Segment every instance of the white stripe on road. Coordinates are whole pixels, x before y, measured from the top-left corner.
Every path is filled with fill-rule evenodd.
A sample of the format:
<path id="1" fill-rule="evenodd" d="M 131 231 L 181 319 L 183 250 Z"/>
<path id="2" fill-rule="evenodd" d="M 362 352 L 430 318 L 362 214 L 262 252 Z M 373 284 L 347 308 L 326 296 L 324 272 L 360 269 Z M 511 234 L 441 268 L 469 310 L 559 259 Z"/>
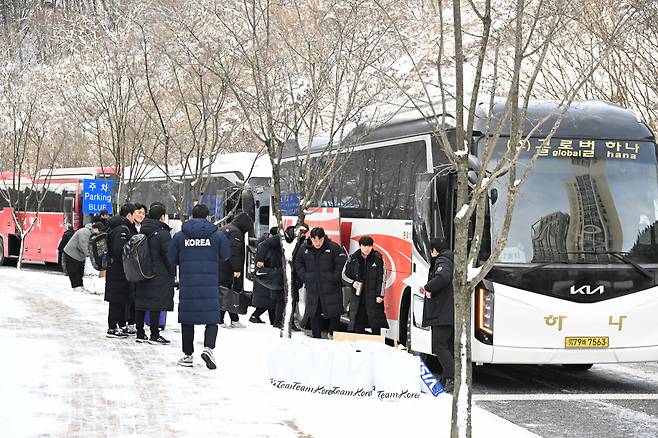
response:
<path id="1" fill-rule="evenodd" d="M 649 393 L 645 394 L 638 393 L 634 394 L 620 394 L 616 393 L 614 394 L 473 394 L 473 400 L 478 401 L 550 401 L 557 400 L 561 401 L 594 400 L 658 400 L 658 394 Z"/>

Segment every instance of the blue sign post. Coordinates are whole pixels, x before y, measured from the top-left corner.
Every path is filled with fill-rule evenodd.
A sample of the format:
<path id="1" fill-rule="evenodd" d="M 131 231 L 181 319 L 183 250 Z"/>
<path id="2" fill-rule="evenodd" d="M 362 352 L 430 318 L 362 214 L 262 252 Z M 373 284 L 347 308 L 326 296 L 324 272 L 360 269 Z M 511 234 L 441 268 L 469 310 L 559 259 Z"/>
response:
<path id="1" fill-rule="evenodd" d="M 281 211 L 283 215 L 288 215 L 288 216 L 297 214 L 299 209 L 299 198 L 295 192 L 291 192 L 287 194 L 281 194 Z"/>
<path id="2" fill-rule="evenodd" d="M 113 212 L 112 205 L 113 181 L 102 179 L 98 180 L 90 179 L 85 179 L 83 182 L 83 190 L 82 209 L 84 214 L 97 214 L 106 209 L 111 215 Z"/>

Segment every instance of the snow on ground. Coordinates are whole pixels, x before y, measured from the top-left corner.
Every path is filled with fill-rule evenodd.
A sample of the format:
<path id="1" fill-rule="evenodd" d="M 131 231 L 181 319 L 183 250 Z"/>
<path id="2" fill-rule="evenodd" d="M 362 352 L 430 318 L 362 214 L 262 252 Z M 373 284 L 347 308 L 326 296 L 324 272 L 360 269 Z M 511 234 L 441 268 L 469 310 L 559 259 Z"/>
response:
<path id="1" fill-rule="evenodd" d="M 168 315 L 168 325 L 163 335 L 172 341 L 171 346 L 156 346 L 105 337 L 107 305 L 102 297 L 72 292 L 64 275 L 0 267 L 0 350 L 3 354 L 0 364 L 0 434 L 4 437 L 42 436 L 140 436 L 175 437 L 198 436 L 263 437 L 412 436 L 420 434 L 438 437 L 449 436 L 451 397 L 444 394 L 435 399 L 426 394 L 417 400 L 385 401 L 301 393 L 273 388 L 267 379 L 266 346 L 279 334 L 269 324 L 257 325 L 246 322 L 247 329 L 220 329 L 215 353 L 219 363 L 219 370 L 208 370 L 199 355 L 202 350 L 203 328 L 198 326 L 195 341 L 195 365 L 192 369 L 176 366 L 176 360 L 182 356 L 180 334 L 175 312 Z M 509 422 L 479 408 L 474 407 L 474 436 L 490 436 L 521 437 L 534 435 Z"/>

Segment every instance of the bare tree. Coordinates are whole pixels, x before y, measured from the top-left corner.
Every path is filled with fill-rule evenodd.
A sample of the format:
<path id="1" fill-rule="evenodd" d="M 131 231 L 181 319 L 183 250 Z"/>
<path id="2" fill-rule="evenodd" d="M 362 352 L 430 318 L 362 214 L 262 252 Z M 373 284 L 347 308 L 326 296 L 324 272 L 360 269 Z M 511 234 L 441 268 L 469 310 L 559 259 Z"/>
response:
<path id="1" fill-rule="evenodd" d="M 455 174 L 457 212 L 454 218 L 454 263 L 453 283 L 455 299 L 455 388 L 453 396 L 452 426 L 451 437 L 471 436 L 472 377 L 471 370 L 471 305 L 473 292 L 497 260 L 506 244 L 517 193 L 529 176 L 540 149 L 521 165 L 519 157 L 532 133 L 544 124 L 550 123 L 544 144 L 548 143 L 558 127 L 562 116 L 585 83 L 600 64 L 600 60 L 592 59 L 576 72 L 558 98 L 556 110 L 544 119 L 531 121 L 536 127 L 528 134 L 525 129 L 528 108 L 538 76 L 547 69 L 546 58 L 549 51 L 556 49 L 557 36 L 567 34 L 573 22 L 569 18 L 578 6 L 559 1 L 533 1 L 517 0 L 493 4 L 490 0 L 464 2 L 453 0 L 449 6 L 439 2 L 427 8 L 419 7 L 427 13 L 427 21 L 419 20 L 420 25 L 439 31 L 434 50 L 427 50 L 427 46 L 413 44 L 409 34 L 416 35 L 396 25 L 396 31 L 411 68 L 403 80 L 387 72 L 381 72 L 395 83 L 409 103 L 437 126 L 436 136 L 448 161 L 447 170 Z M 485 260 L 479 260 L 485 221 L 485 208 L 489 191 L 498 179 L 505 180 L 507 202 L 501 232 Z M 479 146 L 480 168 L 473 167 L 470 153 L 478 108 L 484 108 L 485 119 L 479 121 L 487 134 Z M 635 7 L 627 5 L 612 23 L 615 36 L 638 11 Z M 501 156 L 494 159 L 503 127 L 507 126 L 508 146 Z M 445 122 L 448 116 L 454 117 L 455 129 L 454 145 L 448 138 Z M 600 41 L 595 50 L 604 54 L 612 45 L 613 39 Z M 389 19 L 393 24 L 397 20 L 389 14 Z M 505 96 L 502 100 L 494 99 L 495 95 Z M 492 97 L 482 99 L 482 93 Z M 494 121 L 494 104 L 497 113 Z"/>
<path id="2" fill-rule="evenodd" d="M 197 40 L 209 37 L 208 20 L 192 9 L 162 6 L 157 13 L 158 25 L 141 26 L 141 67 L 147 92 L 140 99 L 140 106 L 149 117 L 158 133 L 157 139 L 161 152 L 161 160 L 151 160 L 151 164 L 162 171 L 166 176 L 175 195 L 174 200 L 180 216 L 184 213 L 184 206 L 199 201 L 211 181 L 211 167 L 220 154 L 227 151 L 236 139 L 236 118 L 232 113 L 225 79 L 208 66 Z"/>
<path id="3" fill-rule="evenodd" d="M 296 180 L 300 196 L 299 221 L 303 220 L 305 209 L 320 199 L 340 165 L 339 152 L 350 150 L 350 143 L 343 140 L 358 122 L 376 123 L 377 114 L 367 111 L 377 101 L 386 97 L 384 87 L 376 74 L 377 68 L 395 57 L 388 51 L 390 44 L 388 28 L 381 25 L 381 14 L 371 4 L 355 1 L 333 1 L 317 4 L 295 0 L 284 5 L 266 0 L 231 1 L 215 12 L 216 18 L 227 36 L 224 45 L 218 48 L 215 44 L 208 50 L 230 54 L 228 58 L 213 57 L 213 68 L 225 77 L 242 113 L 249 132 L 266 147 L 272 167 L 273 195 L 273 211 L 278 223 L 284 250 L 285 284 L 287 295 L 283 335 L 291 336 L 290 324 L 292 315 L 291 258 L 294 244 L 287 244 L 283 238 L 283 225 L 280 201 L 282 188 L 281 161 L 286 147 L 292 145 L 293 155 L 303 159 L 302 164 L 289 179 Z M 319 134 L 326 135 L 325 144 L 313 151 L 320 156 L 311 159 L 311 147 Z"/>
<path id="4" fill-rule="evenodd" d="M 17 72 L 4 70 L 3 85 L 0 96 L 1 117 L 3 134 L 0 145 L 0 160 L 10 174 L 0 179 L 0 197 L 9 205 L 13 222 L 20 241 L 17 267 L 21 270 L 26 239 L 39 220 L 42 204 L 48 193 L 53 170 L 61 147 L 53 144 L 47 116 L 38 109 L 44 104 L 39 99 L 39 92 L 33 88 L 31 82 L 20 85 L 20 76 Z"/>

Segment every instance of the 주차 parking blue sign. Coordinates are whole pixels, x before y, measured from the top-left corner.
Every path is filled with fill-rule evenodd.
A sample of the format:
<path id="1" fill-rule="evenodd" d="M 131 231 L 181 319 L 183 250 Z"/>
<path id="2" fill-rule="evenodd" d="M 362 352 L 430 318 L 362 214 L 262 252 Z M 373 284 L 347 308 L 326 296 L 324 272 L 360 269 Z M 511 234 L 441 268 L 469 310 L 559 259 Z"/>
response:
<path id="1" fill-rule="evenodd" d="M 100 180 L 88 179 L 84 179 L 83 184 L 82 209 L 84 214 L 98 214 L 101 210 L 106 210 L 111 214 L 113 213 L 111 200 L 113 189 L 113 181 L 101 179 Z"/>

